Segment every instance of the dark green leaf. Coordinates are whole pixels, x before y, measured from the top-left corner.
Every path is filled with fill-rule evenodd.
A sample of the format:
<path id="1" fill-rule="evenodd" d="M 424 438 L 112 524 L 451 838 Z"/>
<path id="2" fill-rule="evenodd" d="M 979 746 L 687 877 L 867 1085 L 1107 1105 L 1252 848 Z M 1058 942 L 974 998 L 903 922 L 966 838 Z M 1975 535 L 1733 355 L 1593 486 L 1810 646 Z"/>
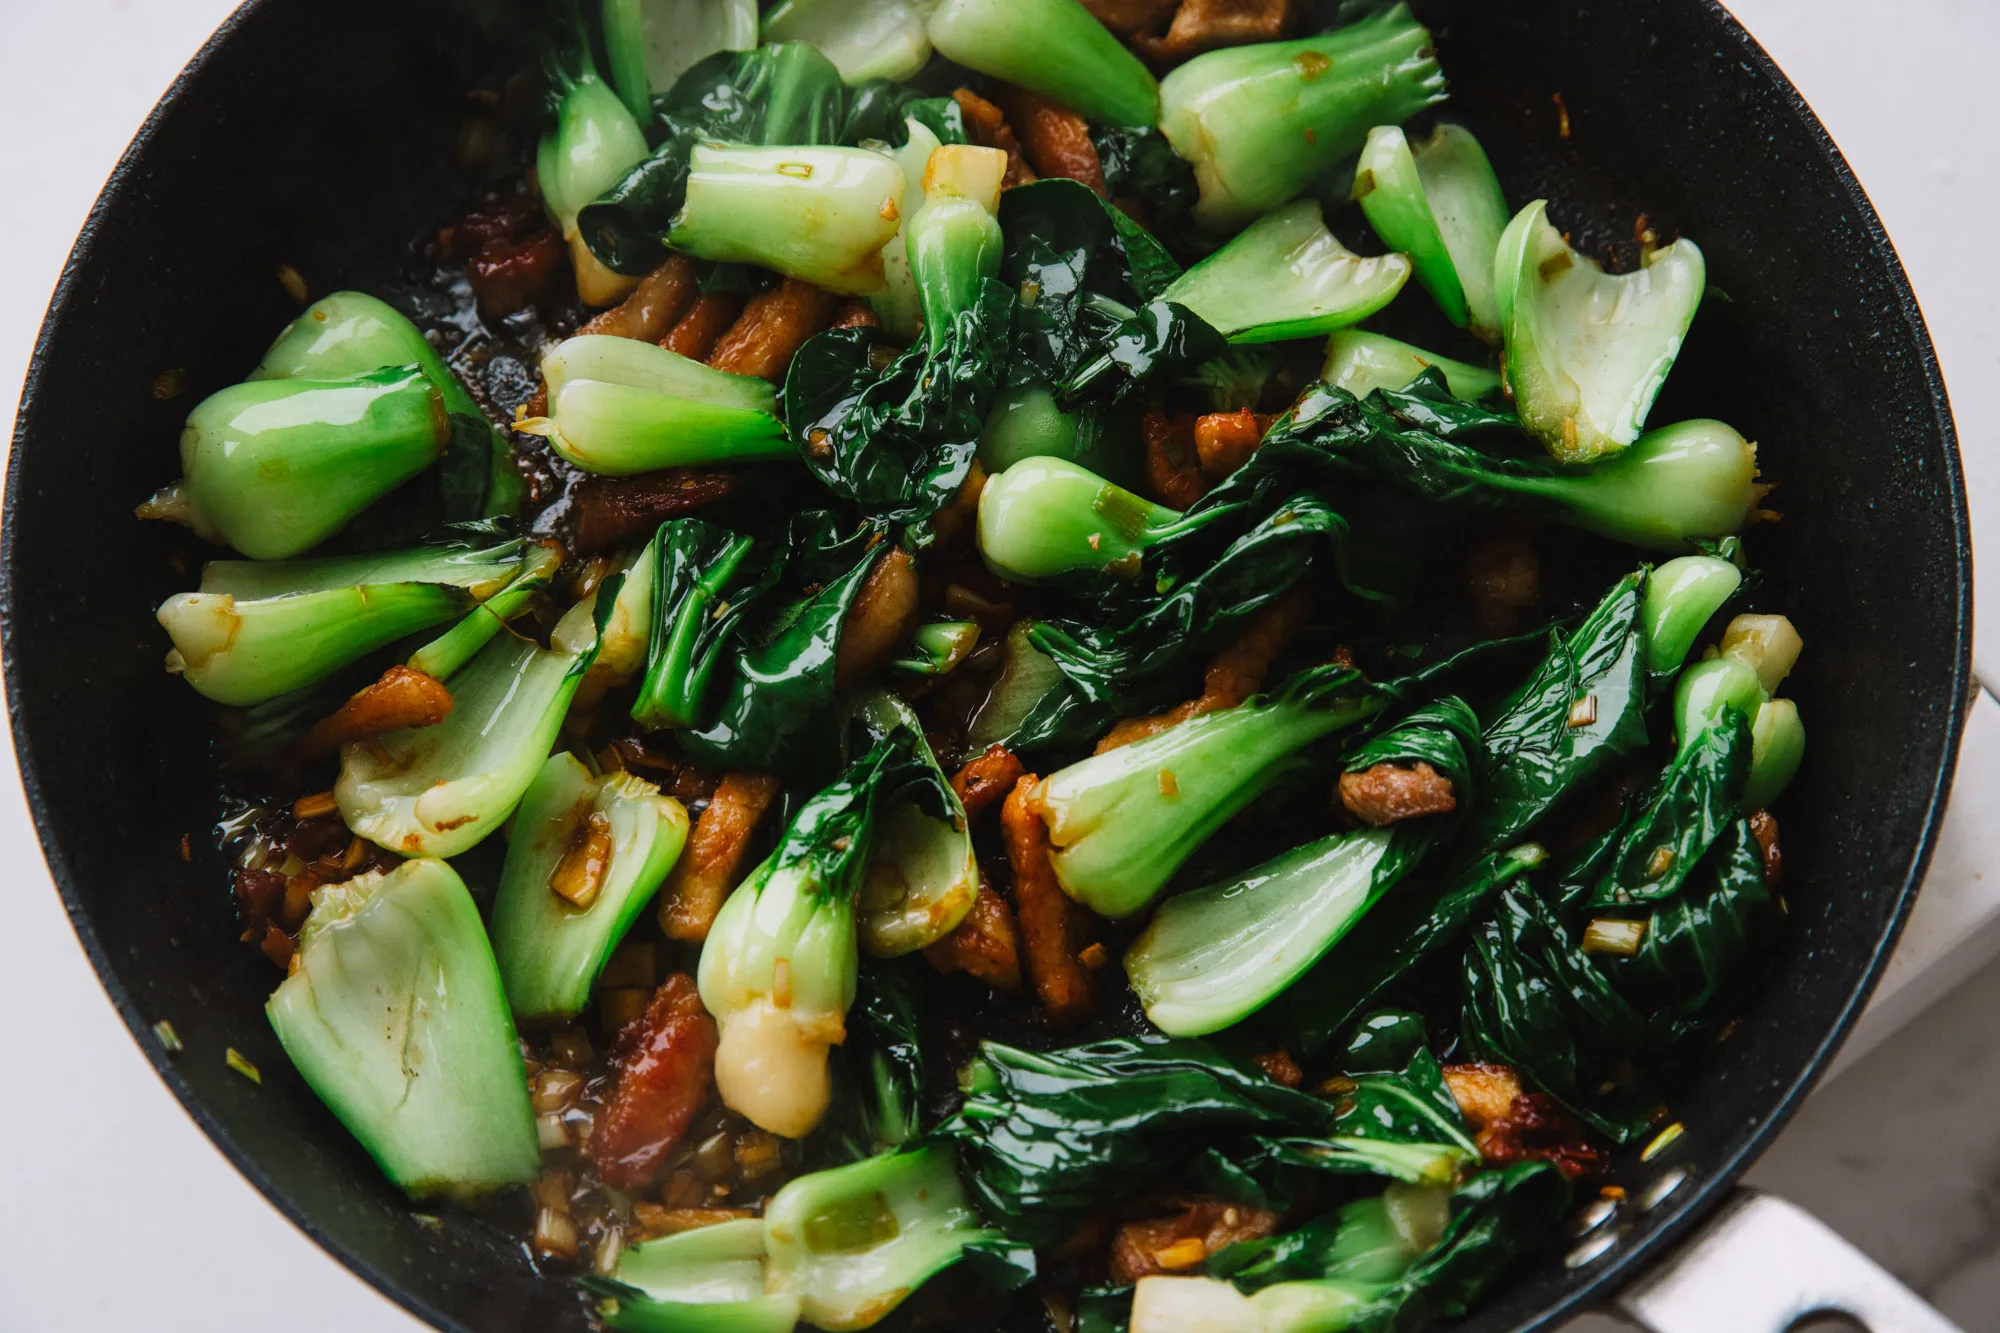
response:
<path id="1" fill-rule="evenodd" d="M 784 567 L 783 552 L 769 549 L 756 553 L 752 539 L 698 519 L 672 519 L 660 525 L 652 544 L 654 595 L 647 666 L 630 716 L 649 730 L 702 726 L 706 721 L 717 669 L 745 616 L 775 584 Z"/>
<path id="2" fill-rule="evenodd" d="M 921 1133 L 924 1063 L 919 1041 L 916 1000 L 906 970 L 890 963 L 872 963 L 861 968 L 855 1001 L 847 1015 L 847 1039 L 834 1053 L 834 1092 L 828 1117 L 816 1132 L 812 1144 L 822 1166 L 832 1166 L 898 1149 Z"/>
<path id="3" fill-rule="evenodd" d="M 1625 822 L 1591 897 L 1593 907 L 1610 907 L 1662 900 L 1674 894 L 1737 817 L 1750 764 L 1752 745 L 1748 723 L 1734 710 L 1725 713 L 1722 722 L 1691 737 Z"/>
<path id="4" fill-rule="evenodd" d="M 1451 1219 L 1440 1242 L 1418 1260 L 1355 1327 L 1375 1333 L 1425 1328 L 1466 1314 L 1491 1286 L 1526 1257 L 1548 1247 L 1570 1206 L 1571 1191 L 1560 1171 L 1545 1163 L 1519 1163 L 1479 1174 L 1455 1191 L 1451 1201 Z"/>
<path id="5" fill-rule="evenodd" d="M 987 281 L 975 308 L 960 314 L 951 335 L 934 354 L 924 339 L 877 371 L 877 361 L 889 351 L 877 330 L 831 330 L 810 340 L 793 360 L 786 383 L 786 414 L 793 437 L 803 442 L 806 463 L 828 488 L 876 520 L 918 526 L 955 498 L 968 476 L 982 427 L 1004 375 L 1004 364 L 996 358 L 1014 302 L 1007 288 Z"/>
<path id="6" fill-rule="evenodd" d="M 1721 835 L 1702 869 L 1672 898 L 1657 905 L 1648 919 L 1648 928 L 1636 955 L 1607 964 L 1616 984 L 1639 1004 L 1668 1012 L 1694 1025 L 1725 1021 L 1755 982 L 1767 972 L 1774 956 L 1771 947 L 1779 925 L 1779 908 L 1764 878 L 1761 849 L 1746 820 L 1738 819 Z"/>

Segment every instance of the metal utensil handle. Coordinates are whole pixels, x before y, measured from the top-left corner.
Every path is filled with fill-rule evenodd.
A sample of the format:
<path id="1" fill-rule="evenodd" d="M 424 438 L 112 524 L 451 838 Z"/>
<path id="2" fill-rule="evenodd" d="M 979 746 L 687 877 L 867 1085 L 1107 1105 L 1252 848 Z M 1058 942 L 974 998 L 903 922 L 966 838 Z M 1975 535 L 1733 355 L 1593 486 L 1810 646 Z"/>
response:
<path id="1" fill-rule="evenodd" d="M 1784 1333 L 1800 1320 L 1816 1314 L 1845 1314 L 1875 1333 L 1963 1333 L 1955 1325 L 1828 1226 L 1798 1206 L 1767 1194 L 1739 1190 L 1722 1212 L 1662 1264 L 1617 1298 L 1619 1310 L 1653 1333 Z"/>

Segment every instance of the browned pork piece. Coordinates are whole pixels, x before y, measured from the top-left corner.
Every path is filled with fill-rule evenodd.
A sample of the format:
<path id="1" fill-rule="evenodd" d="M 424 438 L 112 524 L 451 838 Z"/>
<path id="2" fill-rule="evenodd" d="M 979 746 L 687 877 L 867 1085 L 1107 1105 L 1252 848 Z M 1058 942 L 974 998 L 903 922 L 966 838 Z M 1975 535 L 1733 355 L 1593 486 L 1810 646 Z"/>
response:
<path id="1" fill-rule="evenodd" d="M 747 869 L 744 862 L 757 826 L 782 789 L 782 784 L 771 775 L 741 771 L 725 774 L 690 831 L 685 849 L 661 891 L 657 917 L 667 938 L 695 943 L 705 940 L 721 906 Z"/>

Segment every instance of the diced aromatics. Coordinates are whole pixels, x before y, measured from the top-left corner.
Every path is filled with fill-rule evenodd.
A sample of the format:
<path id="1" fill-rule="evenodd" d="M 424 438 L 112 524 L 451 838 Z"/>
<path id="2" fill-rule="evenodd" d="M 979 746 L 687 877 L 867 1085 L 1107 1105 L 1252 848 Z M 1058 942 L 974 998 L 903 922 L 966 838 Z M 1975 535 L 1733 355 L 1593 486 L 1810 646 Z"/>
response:
<path id="1" fill-rule="evenodd" d="M 607 1104 L 595 1120 L 588 1149 L 601 1177 L 615 1188 L 636 1192 L 649 1184 L 710 1096 L 717 1045 L 717 1026 L 703 1006 L 692 977 L 675 972 L 657 989 L 643 1017 L 617 1032 L 611 1058 L 616 1073 Z"/>
<path id="2" fill-rule="evenodd" d="M 522 1019 L 570 1019 L 581 1013 L 612 953 L 679 858 L 689 828 L 685 809 L 650 783 L 627 772 L 596 777 L 566 751 L 546 760 L 511 818 L 508 849 L 492 911 L 493 945 L 511 1006 Z"/>
<path id="3" fill-rule="evenodd" d="M 699 943 L 706 938 L 718 911 L 743 874 L 743 865 L 758 826 L 783 787 L 773 776 L 744 772 L 726 773 L 695 822 L 684 854 L 676 864 L 662 894 L 659 915 L 663 933 L 670 939 Z"/>
<path id="4" fill-rule="evenodd" d="M 1194 220 L 1211 230 L 1227 231 L 1292 200 L 1328 167 L 1360 150 L 1373 126 L 1400 123 L 1446 96 L 1431 34 L 1412 18 L 1406 5 L 1400 4 L 1313 37 L 1212 51 L 1181 64 L 1161 82 L 1159 127 L 1179 155 L 1193 164 L 1201 192 Z"/>
<path id="5" fill-rule="evenodd" d="M 414 1198 L 475 1195 L 535 1178 L 541 1162 L 517 1037 L 476 906 L 458 875 L 442 861 L 422 859 L 319 889 L 300 937 L 293 971 L 266 1005 L 271 1024 L 300 1074 L 378 1162 L 387 1176 Z"/>

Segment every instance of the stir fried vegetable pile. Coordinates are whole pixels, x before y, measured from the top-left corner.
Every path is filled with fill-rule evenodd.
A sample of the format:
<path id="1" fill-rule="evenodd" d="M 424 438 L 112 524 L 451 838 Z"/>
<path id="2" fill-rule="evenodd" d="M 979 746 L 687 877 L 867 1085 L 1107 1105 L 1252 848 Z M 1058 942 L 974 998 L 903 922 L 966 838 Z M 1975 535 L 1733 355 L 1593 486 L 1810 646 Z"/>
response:
<path id="1" fill-rule="evenodd" d="M 1572 246 L 1545 202 L 1515 200 L 1453 108 L 1431 35 L 1402 5 L 1350 5 L 1323 31 L 1285 0 L 606 0 L 529 21 L 548 96 L 530 170 L 519 162 L 429 252 L 467 294 L 457 321 L 345 291 L 308 306 L 243 383 L 217 389 L 187 417 L 177 480 L 139 509 L 233 550 L 160 608 L 171 670 L 218 707 L 244 813 L 223 828 L 247 937 L 286 970 L 267 1012 L 294 1069 L 409 1197 L 475 1203 L 529 1185 L 536 1250 L 613 1329 L 861 1329 L 881 1322 L 1170 1333 L 1410 1328 L 1465 1313 L 1605 1179 L 1613 1148 L 1657 1135 L 1679 1076 L 1724 1030 L 1769 963 L 1783 921 L 1775 805 L 1802 764 L 1804 725 L 1783 688 L 1803 645 L 1786 617 L 1762 610 L 1741 536 L 1766 520 L 1755 445 L 1720 420 L 1649 420 L 1707 286 L 1700 249 L 1684 237 L 1609 268 Z M 495 329 L 539 345 L 539 374 L 511 392 L 472 350 Z"/>

